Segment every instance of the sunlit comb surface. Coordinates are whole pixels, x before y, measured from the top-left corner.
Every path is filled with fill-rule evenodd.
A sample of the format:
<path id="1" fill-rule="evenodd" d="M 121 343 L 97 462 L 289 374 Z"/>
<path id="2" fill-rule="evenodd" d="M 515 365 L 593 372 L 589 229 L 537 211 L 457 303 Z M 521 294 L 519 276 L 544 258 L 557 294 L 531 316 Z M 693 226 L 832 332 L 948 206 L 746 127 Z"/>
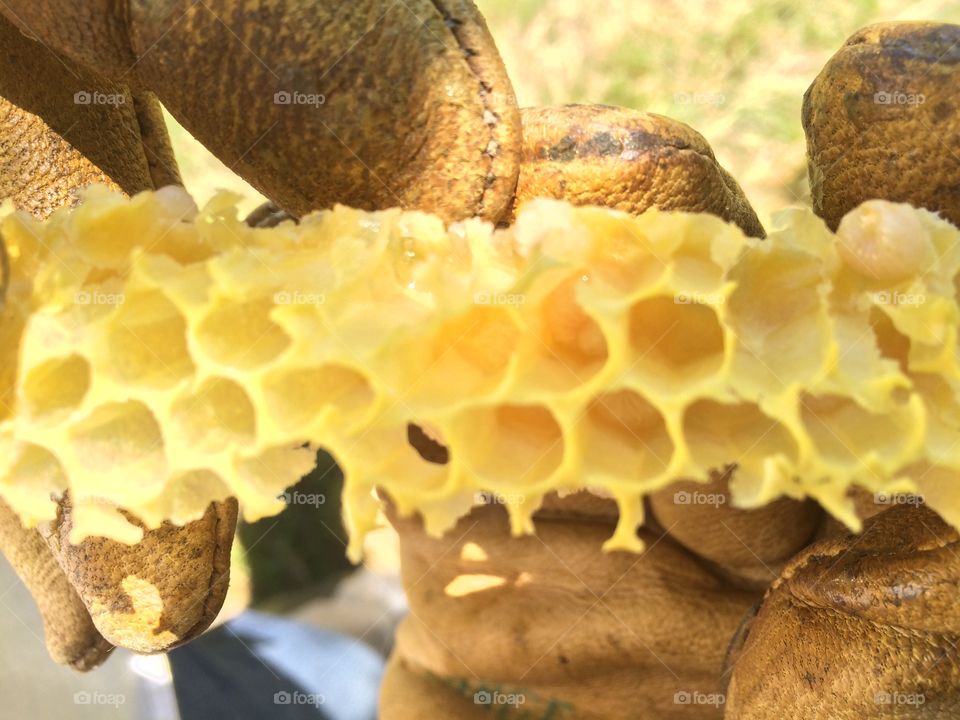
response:
<path id="1" fill-rule="evenodd" d="M 532 530 L 531 516 L 545 492 L 588 488 L 617 499 L 622 517 L 608 548 L 641 549 L 633 531 L 642 518 L 642 496 L 681 477 L 706 479 L 709 470 L 735 463 L 734 497 L 743 506 L 763 504 L 782 494 L 814 497 L 853 528 L 859 524 L 846 492 L 855 484 L 876 493 L 917 493 L 955 525 L 960 525 L 960 367 L 957 360 L 959 231 L 927 211 L 871 201 L 848 216 L 835 236 L 809 211 L 788 211 L 766 241 L 753 240 L 713 216 L 649 212 L 639 217 L 545 201 L 529 204 L 511 229 L 496 231 L 476 220 L 447 229 L 434 216 L 394 210 L 374 214 L 341 207 L 271 229 L 250 229 L 236 217 L 235 197 L 221 194 L 199 213 L 184 192 L 172 188 L 127 199 L 95 188 L 81 207 L 40 223 L 23 214 L 8 214 L 0 229 L 11 256 L 12 278 L 0 327 L 0 494 L 30 523 L 55 517 L 55 497 L 69 489 L 75 506 L 75 537 L 99 534 L 130 542 L 140 534 L 115 508 L 126 508 L 149 524 L 197 519 L 211 500 L 235 494 L 249 520 L 282 510 L 278 497 L 314 463 L 311 445 L 329 448 L 346 472 L 345 510 L 356 558 L 363 534 L 376 523 L 378 487 L 405 512 L 420 511 L 433 534 L 449 528 L 485 491 L 508 504 L 515 532 Z M 428 462 L 407 440 L 413 422 L 449 448 L 448 463 Z"/>

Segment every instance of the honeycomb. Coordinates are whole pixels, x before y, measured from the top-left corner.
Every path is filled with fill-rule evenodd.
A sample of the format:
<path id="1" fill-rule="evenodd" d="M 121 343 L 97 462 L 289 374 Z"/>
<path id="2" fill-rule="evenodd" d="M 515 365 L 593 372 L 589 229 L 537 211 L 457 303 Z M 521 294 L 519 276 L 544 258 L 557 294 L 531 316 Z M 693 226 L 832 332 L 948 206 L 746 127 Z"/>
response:
<path id="1" fill-rule="evenodd" d="M 127 513 L 152 526 L 198 518 L 210 501 L 234 495 L 251 521 L 280 511 L 289 488 L 312 467 L 317 446 L 331 451 L 345 472 L 344 507 L 354 559 L 386 493 L 403 513 L 421 512 L 430 533 L 440 534 L 477 502 L 506 503 L 515 534 L 533 531 L 531 516 L 547 492 L 587 489 L 617 501 L 621 519 L 606 549 L 642 550 L 634 529 L 643 521 L 643 496 L 681 478 L 707 480 L 712 470 L 734 465 L 733 500 L 742 507 L 756 507 L 781 496 L 814 498 L 853 529 L 860 527 L 849 492 L 855 486 L 884 496 L 918 496 L 960 527 L 960 366 L 958 362 L 960 231 L 931 213 L 885 202 L 868 202 L 846 217 L 835 236 L 808 210 L 785 211 L 767 240 L 755 240 L 713 216 L 650 211 L 638 217 L 551 201 L 531 202 L 507 230 L 472 220 L 446 228 L 436 216 L 395 210 L 374 213 L 339 207 L 270 229 L 248 228 L 237 216 L 235 195 L 221 194 L 200 211 L 183 191 L 171 188 L 126 198 L 95 187 L 78 207 L 41 222 L 7 209 L 0 226 L 11 259 L 11 280 L 0 325 L 0 495 L 30 524 L 54 518 L 57 498 L 68 490 L 75 506 L 75 540 L 95 533 L 134 543 L 141 534 Z M 413 428 L 446 447 L 444 462 L 422 455 L 409 440 Z"/>

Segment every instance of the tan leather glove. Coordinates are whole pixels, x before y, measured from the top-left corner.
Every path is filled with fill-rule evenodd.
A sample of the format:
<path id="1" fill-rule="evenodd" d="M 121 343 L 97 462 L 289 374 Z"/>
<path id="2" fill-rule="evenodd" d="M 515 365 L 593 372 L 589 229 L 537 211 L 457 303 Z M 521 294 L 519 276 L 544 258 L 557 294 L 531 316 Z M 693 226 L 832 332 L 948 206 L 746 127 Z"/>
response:
<path id="1" fill-rule="evenodd" d="M 599 548 L 612 529 L 616 510 L 585 494 L 550 502 L 538 515 L 536 538 L 511 539 L 502 507 L 477 508 L 441 540 L 430 539 L 415 520 L 394 520 L 401 537 L 404 579 L 411 605 L 383 685 L 382 718 L 488 718 L 491 707 L 502 717 L 533 718 L 828 719 L 904 717 L 940 720 L 960 713 L 960 574 L 957 533 L 924 508 L 878 506 L 871 495 L 857 498 L 861 516 L 876 515 L 860 536 L 851 536 L 812 504 L 783 500 L 754 511 L 732 509 L 724 476 L 707 485 L 682 482 L 648 499 L 643 555 L 603 554 Z M 871 197 L 905 201 L 959 218 L 960 163 L 944 147 L 960 128 L 960 120 L 943 88 L 955 85 L 960 27 L 920 23 L 874 26 L 857 33 L 827 66 L 805 97 L 804 114 L 816 211 L 835 228 L 843 214 Z M 608 145 L 606 136 L 583 152 L 565 131 L 538 146 L 526 129 L 519 191 L 600 202 L 635 212 L 627 189 L 651 180 L 629 180 L 627 167 L 616 165 L 614 180 L 596 174 L 596 148 Z M 707 202 L 713 186 L 697 182 L 681 192 L 674 186 L 654 187 L 655 204 Z M 876 93 L 928 93 L 927 101 L 904 109 Z M 567 174 L 524 179 L 526 172 L 567 167 Z M 554 116 L 545 127 L 563 127 L 564 119 Z M 667 177 L 662 160 L 650 164 Z"/>
<path id="2" fill-rule="evenodd" d="M 230 2 L 74 3 L 30 0 L 0 7 L 0 111 L 5 115 L 0 137 L 0 193 L 40 218 L 76 200 L 75 189 L 99 182 L 128 194 L 181 182 L 154 91 L 183 124 L 221 159 L 291 213 L 300 214 L 338 202 L 369 208 L 399 205 L 421 207 L 449 219 L 477 216 L 500 219 L 513 203 L 519 160 L 519 113 L 506 74 L 483 20 L 470 1 L 400 3 L 372 0 L 347 7 L 335 2 L 280 1 L 265 9 L 266 22 L 249 24 Z M 1 548 L 38 600 L 53 658 L 83 670 L 100 663 L 115 643 L 142 652 L 163 651 L 202 632 L 216 616 L 226 591 L 236 508 L 233 500 L 214 504 L 203 519 L 179 529 L 169 525 L 147 532 L 135 547 L 97 538 L 70 544 L 70 500 L 64 499 L 59 517 L 48 526 L 29 530 L 3 505 Z M 15 348 L 9 347 L 0 372 L 16 372 Z"/>
<path id="3" fill-rule="evenodd" d="M 75 546 L 69 542 L 70 506 L 68 498 L 61 503 L 59 518 L 38 528 L 28 530 L 0 500 L 0 548 L 35 598 L 42 616 L 47 644 L 53 659 L 82 671 L 97 666 L 117 644 L 147 653 L 163 651 L 200 633 L 213 621 L 223 601 L 229 578 L 229 556 L 236 519 L 235 501 L 214 504 L 203 519 L 185 526 L 145 530 L 143 542 L 131 547 L 106 539 L 90 538 Z M 77 202 L 76 189 L 98 182 L 129 194 L 181 182 L 157 101 L 150 93 L 132 93 L 128 86 L 104 80 L 24 36 L 4 18 L 0 21 L 0 196 L 12 197 L 17 207 L 43 218 L 59 207 Z M 16 372 L 16 348 L 2 347 L 2 372 Z M 2 296 L 16 296 L 18 289 L 4 284 Z M 12 398 L 0 398 L 0 408 L 12 408 Z"/>
<path id="4" fill-rule="evenodd" d="M 652 206 L 713 212 L 760 236 L 763 230 L 735 182 L 717 165 L 705 141 L 686 127 L 663 118 L 596 107 L 525 111 L 521 146 L 519 118 L 504 72 L 481 19 L 469 2 L 416 4 L 419 24 L 384 4 L 370 2 L 371 16 L 327 4 L 286 2 L 273 7 L 271 32 L 259 35 L 230 17 L 222 23 L 189 3 L 131 3 L 128 22 L 119 22 L 112 7 L 52 8 L 58 4 L 17 2 L 7 12 L 76 61 L 157 92 L 189 130 L 285 208 L 298 213 L 339 200 L 366 208 L 400 204 L 433 210 L 447 219 L 475 215 L 505 221 L 516 198 L 545 194 L 580 202 L 601 202 L 637 213 Z M 425 538 L 414 521 L 398 522 L 404 548 L 404 571 L 412 606 L 384 691 L 383 717 L 469 717 L 476 709 L 472 692 L 521 692 L 531 712 L 547 716 L 610 717 L 720 717 L 723 655 L 745 612 L 789 559 L 810 541 L 821 519 L 815 506 L 787 501 L 744 514 L 717 500 L 712 516 L 699 505 L 682 508 L 668 496 L 651 498 L 645 555 L 600 554 L 597 529 L 611 524 L 609 510 L 592 498 L 568 499 L 544 508 L 538 520 L 542 537 L 508 541 L 499 508 L 480 508 L 462 533 L 439 542 Z M 329 71 L 339 95 L 326 97 L 322 119 L 291 95 L 320 95 L 327 84 L 317 71 L 344 40 L 340 28 L 361 24 L 371 51 Z M 392 26 L 408 29 L 396 46 L 384 41 L 373 18 L 382 5 Z M 364 70 L 371 65 L 416 81 L 383 87 Z M 222 77 L 239 66 L 249 71 L 241 88 L 225 93 Z M 310 43 L 279 42 L 309 21 L 317 24 Z M 717 478 L 715 487 L 684 490 L 726 497 L 725 479 Z M 455 104 L 440 95 L 437 77 L 450 78 Z M 65 29 L 79 23 L 87 31 L 82 43 Z M 186 56 L 191 83 L 176 72 Z M 948 196 L 927 206 L 950 210 Z M 475 583 L 455 584 L 461 575 L 479 576 Z M 87 560 L 78 563 L 80 577 L 89 578 Z M 747 707 L 752 700 L 740 696 L 737 707 Z M 903 50 L 901 37 L 888 52 Z M 868 183 L 861 200 L 874 195 Z"/>
<path id="5" fill-rule="evenodd" d="M 758 720 L 774 716 L 788 720 L 848 720 L 889 717 L 940 720 L 960 716 L 960 564 L 960 537 L 933 512 L 910 504 L 890 508 L 863 497 L 858 504 L 863 517 L 873 516 L 860 536 L 842 534 L 809 547 L 793 559 L 766 594 L 758 613 L 751 613 L 731 647 L 726 677 L 729 681 L 727 719 Z M 960 160 L 951 149 L 960 129 L 955 95 L 946 90 L 960 83 L 960 26 L 919 22 L 874 24 L 854 34 L 827 64 L 805 95 L 803 113 L 815 210 L 834 228 L 846 212 L 871 197 L 904 202 L 936 211 L 955 224 L 960 223 Z M 930 483 L 930 489 L 959 482 L 951 473 Z M 886 352 L 896 353 L 892 335 Z"/>
<path id="6" fill-rule="evenodd" d="M 270 0 L 254 11 L 229 0 L 132 0 L 74 3 L 63 0 L 10 0 L 0 10 L 20 28 L 76 62 L 109 79 L 154 92 L 180 123 L 215 155 L 278 205 L 296 216 L 340 202 L 367 209 L 401 206 L 429 209 L 449 220 L 475 216 L 498 220 L 512 200 L 517 178 L 520 122 L 513 91 L 484 21 L 470 0 L 358 0 L 347 4 L 331 0 Z"/>
<path id="7" fill-rule="evenodd" d="M 600 550 L 617 522 L 616 504 L 585 493 L 549 500 L 536 516 L 536 536 L 511 538 L 505 508 L 492 504 L 474 510 L 440 540 L 429 537 L 416 519 L 391 518 L 401 537 L 403 580 L 412 611 L 400 628 L 381 696 L 381 716 L 386 720 L 481 717 L 491 703 L 507 716 L 565 718 L 722 717 L 720 673 L 727 648 L 743 617 L 786 562 L 813 539 L 822 518 L 816 504 L 783 500 L 751 513 L 732 508 L 726 475 L 718 475 L 710 486 L 691 482 L 657 493 L 648 501 L 648 521 L 640 536 L 648 549 L 641 555 Z M 541 195 L 583 204 L 605 204 L 637 214 L 649 208 L 711 212 L 740 225 L 748 233 L 762 237 L 764 230 L 736 182 L 718 165 L 706 140 L 685 125 L 660 116 L 595 105 L 524 110 L 524 144 L 516 204 Z M 444 460 L 434 441 L 419 434 L 419 449 L 426 459 Z M 683 504 L 684 494 L 698 498 L 697 503 Z M 714 498 L 709 506 L 698 503 L 700 496 Z"/>

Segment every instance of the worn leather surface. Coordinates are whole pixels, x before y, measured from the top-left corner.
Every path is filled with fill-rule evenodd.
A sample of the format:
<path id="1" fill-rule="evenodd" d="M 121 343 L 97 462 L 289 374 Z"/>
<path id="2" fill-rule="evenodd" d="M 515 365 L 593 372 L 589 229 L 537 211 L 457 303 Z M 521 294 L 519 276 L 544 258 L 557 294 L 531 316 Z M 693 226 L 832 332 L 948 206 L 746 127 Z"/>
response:
<path id="1" fill-rule="evenodd" d="M 133 101 L 138 130 L 152 186 L 156 190 L 169 185 L 183 185 L 182 181 L 164 119 L 160 103 L 152 92 L 138 91 L 133 93 Z"/>
<path id="2" fill-rule="evenodd" d="M 662 528 L 668 529 L 672 538 L 699 557 L 709 562 L 736 585 L 763 590 L 776 578 L 789 560 L 812 541 L 827 516 L 816 502 L 780 498 L 760 508 L 746 510 L 733 507 L 729 485 L 730 474 L 717 473 L 709 484 L 682 480 L 650 496 L 652 516 Z"/>
<path id="3" fill-rule="evenodd" d="M 200 633 L 212 620 L 223 601 L 236 511 L 232 500 L 211 510 L 207 518 L 185 527 L 146 531 L 144 541 L 134 548 L 91 539 L 78 546 L 69 546 L 69 506 L 65 505 L 62 523 L 44 530 L 55 554 L 37 529 L 25 529 L 5 505 L 0 508 L 0 547 L 35 598 L 43 618 L 48 647 L 54 660 L 86 671 L 102 662 L 117 643 L 148 652 L 158 652 Z M 39 217 L 78 201 L 77 189 L 100 182 L 128 194 L 181 181 L 157 101 L 151 94 L 108 82 L 23 35 L 8 21 L 0 17 L 0 196 L 12 198 L 17 206 Z"/>
<path id="4" fill-rule="evenodd" d="M 251 184 L 295 216 L 340 202 L 367 209 L 401 206 L 429 210 L 449 220 L 478 216 L 498 221 L 509 209 L 519 170 L 520 119 L 513 91 L 483 18 L 470 0 L 361 0 L 351 3 L 306 0 L 242 3 L 219 0 L 199 4 L 190 0 L 100 0 L 80 7 L 52 0 L 21 0 L 0 6 L 0 12 L 59 52 L 113 80 L 153 92 L 197 139 Z"/>
<path id="5" fill-rule="evenodd" d="M 42 218 L 58 207 L 76 202 L 75 189 L 98 181 L 130 194 L 152 186 L 132 96 L 128 87 L 106 81 L 57 56 L 48 48 L 25 37 L 8 21 L 0 19 L 0 125 L 0 196 L 13 198 L 17 205 Z"/>
<path id="6" fill-rule="evenodd" d="M 129 43 L 128 31 L 129 17 L 126 0 L 84 0 L 80 2 L 52 2 L 48 0 L 5 0 L 0 6 L 0 12 L 26 36 L 55 50 L 74 61 L 69 64 L 69 72 L 76 73 L 77 64 L 111 77 L 119 82 L 130 82 L 131 71 L 135 64 L 135 58 Z"/>
<path id="7" fill-rule="evenodd" d="M 133 93 L 128 86 L 106 80 L 57 55 L 47 47 L 24 36 L 15 26 L 0 16 L 0 106 L 0 196 L 13 198 L 17 206 L 43 218 L 60 206 L 76 203 L 76 189 L 99 182 L 129 194 L 181 181 L 156 97 L 146 92 Z"/>
<path id="8" fill-rule="evenodd" d="M 446 678 L 446 687 L 454 687 L 464 709 L 473 705 L 473 693 L 488 688 L 525 696 L 522 710 L 532 717 L 623 718 L 722 718 L 722 706 L 682 703 L 683 693 L 718 694 L 724 654 L 744 612 L 760 598 L 760 592 L 736 587 L 662 531 L 640 530 L 648 549 L 641 555 L 601 552 L 601 546 L 612 530 L 614 520 L 581 512 L 562 517 L 556 504 L 548 516 L 536 518 L 537 536 L 511 537 L 504 507 L 490 504 L 476 509 L 442 539 L 427 537 L 416 519 L 391 518 L 401 536 L 402 577 L 412 612 L 399 629 L 394 662 L 423 677 Z M 434 704 L 429 714 L 415 714 L 400 701 L 404 692 L 388 681 L 381 695 L 381 717 L 387 720 L 432 716 Z M 437 713 L 448 712 L 449 693 L 443 691 L 434 700 Z"/>
<path id="9" fill-rule="evenodd" d="M 899 506 L 886 511 L 869 520 L 861 536 L 848 535 L 814 544 L 796 557 L 768 591 L 761 608 L 733 648 L 726 718 L 733 720 L 766 720 L 772 717 L 793 720 L 867 720 L 892 717 L 943 720 L 960 716 L 960 537 L 934 513 L 922 507 Z"/>
<path id="10" fill-rule="evenodd" d="M 762 237 L 765 231 L 738 184 L 718 163 L 707 141 L 689 126 L 664 116 L 627 109 L 596 105 L 569 105 L 557 107 L 524 108 L 522 112 L 523 132 L 522 163 L 516 198 L 516 207 L 537 196 L 564 199 L 576 205 L 598 205 L 638 214 L 652 207 L 667 210 L 710 213 L 737 224 L 749 235 Z"/>
<path id="11" fill-rule="evenodd" d="M 395 718 L 429 718 L 433 720 L 489 720 L 491 713 L 489 707 L 464 700 L 464 691 L 455 684 L 449 684 L 441 679 L 428 677 L 420 672 L 411 670 L 396 653 L 389 658 L 381 685 L 381 696 L 390 698 L 389 706 L 380 712 L 380 720 L 391 720 Z"/>
<path id="12" fill-rule="evenodd" d="M 844 214 L 869 197 L 904 202 L 939 212 L 954 224 L 960 224 L 960 162 L 954 149 L 960 129 L 960 105 L 954 89 L 960 81 L 960 26 L 925 22 L 873 24 L 855 33 L 824 67 L 804 96 L 802 120 L 807 139 L 810 182 L 814 208 L 834 230 Z"/>
<path id="13" fill-rule="evenodd" d="M 235 499 L 213 504 L 203 518 L 181 527 L 168 524 L 147 532 L 138 544 L 131 546 L 100 537 L 88 538 L 76 545 L 69 542 L 72 509 L 68 498 L 60 506 L 60 516 L 55 526 L 41 529 L 51 551 L 82 600 L 99 632 L 112 643 L 141 653 L 162 652 L 194 637 L 207 628 L 220 610 L 228 587 L 230 551 L 237 520 L 237 505 Z"/>
<path id="14" fill-rule="evenodd" d="M 182 0 L 133 0 L 130 10 L 131 42 L 139 60 L 135 71 L 139 82 L 154 91 L 181 123 L 219 158 L 284 209 L 298 215 L 339 202 L 366 209 L 400 206 L 430 210 L 449 220 L 475 216 L 499 219 L 511 201 L 518 170 L 519 115 L 509 81 L 484 23 L 472 3 L 465 0 L 414 1 L 366 0 L 349 4 L 287 0 L 270 3 L 239 4 L 222 0 L 200 4 Z"/>
<path id="15" fill-rule="evenodd" d="M 94 625 L 81 599 L 60 568 L 40 534 L 34 529 L 24 528 L 16 515 L 4 502 L 0 500 L 0 548 L 35 600 L 43 622 L 46 645 L 52 659 L 80 671 L 86 671 L 101 663 L 113 649 L 112 645 L 101 636 Z"/>

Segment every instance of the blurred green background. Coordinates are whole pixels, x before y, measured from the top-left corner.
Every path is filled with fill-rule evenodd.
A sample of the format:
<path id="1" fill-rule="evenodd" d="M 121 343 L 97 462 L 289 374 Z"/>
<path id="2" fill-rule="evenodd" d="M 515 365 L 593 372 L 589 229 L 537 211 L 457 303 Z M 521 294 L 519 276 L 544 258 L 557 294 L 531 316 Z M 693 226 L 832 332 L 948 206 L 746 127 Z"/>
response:
<path id="1" fill-rule="evenodd" d="M 708 139 L 722 164 L 738 179 L 763 220 L 788 205 L 807 202 L 808 195 L 800 114 L 802 95 L 827 60 L 856 29 L 877 21 L 918 19 L 960 22 L 960 3 L 949 0 L 800 0 L 476 0 L 497 42 L 522 105 L 594 102 L 621 105 L 671 116 L 690 124 Z M 201 202 L 219 187 L 237 190 L 246 195 L 244 209 L 253 209 L 262 199 L 191 139 L 187 133 L 172 123 L 175 146 L 188 188 Z"/>

